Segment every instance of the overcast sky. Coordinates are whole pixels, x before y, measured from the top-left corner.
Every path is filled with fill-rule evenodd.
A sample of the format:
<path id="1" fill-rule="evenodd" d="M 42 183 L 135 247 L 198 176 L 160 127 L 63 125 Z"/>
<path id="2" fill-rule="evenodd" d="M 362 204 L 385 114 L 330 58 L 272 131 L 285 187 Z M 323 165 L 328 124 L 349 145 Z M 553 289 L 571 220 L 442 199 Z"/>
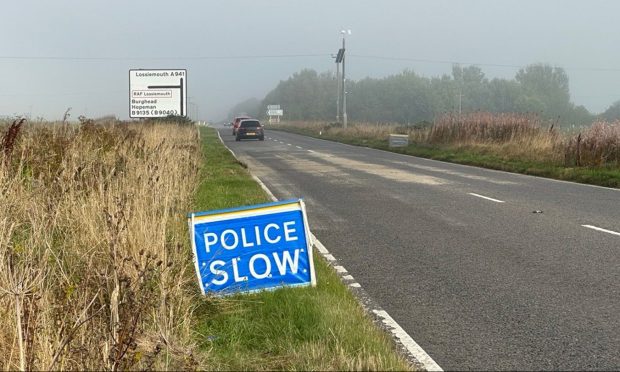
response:
<path id="1" fill-rule="evenodd" d="M 0 115 L 26 114 L 59 120 L 67 107 L 72 107 L 73 118 L 83 114 L 92 117 L 113 114 L 121 118 L 128 118 L 128 69 L 172 68 L 188 70 L 188 95 L 204 120 L 222 120 L 232 105 L 250 97 L 262 98 L 281 81 L 303 68 L 312 68 L 320 72 L 336 69 L 330 54 L 336 52 L 341 43 L 340 29 L 345 28 L 353 30 L 347 38 L 347 77 L 355 80 L 367 77 L 383 77 L 409 68 L 424 76 L 437 76 L 451 71 L 452 62 L 479 65 L 488 77 L 513 78 L 519 66 L 541 62 L 565 68 L 570 78 L 572 101 L 599 113 L 620 98 L 620 31 L 617 18 L 620 14 L 620 1 L 605 0 L 356 0 L 178 0 L 174 1 L 152 0 L 101 1 L 79 0 L 3 0 L 0 39 Z"/>

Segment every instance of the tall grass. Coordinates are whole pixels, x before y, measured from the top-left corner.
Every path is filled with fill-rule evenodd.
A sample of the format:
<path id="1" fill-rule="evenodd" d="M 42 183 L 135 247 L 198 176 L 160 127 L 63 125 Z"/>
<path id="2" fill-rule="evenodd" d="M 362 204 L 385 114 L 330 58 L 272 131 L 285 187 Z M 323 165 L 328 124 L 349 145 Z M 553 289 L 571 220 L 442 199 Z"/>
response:
<path id="1" fill-rule="evenodd" d="M 598 121 L 582 132 L 570 138 L 567 142 L 565 149 L 565 162 L 570 165 L 595 167 L 610 166 L 620 167 L 620 121 L 610 123 Z"/>
<path id="2" fill-rule="evenodd" d="M 0 321 L 0 367 L 4 369 L 90 369 L 192 369 L 201 362 L 195 355 L 190 332 L 191 304 L 193 289 L 187 282 L 193 279 L 186 262 L 191 260 L 182 216 L 190 207 L 190 200 L 196 184 L 199 152 L 197 130 L 190 126 L 110 123 L 104 125 L 85 120 L 80 127 L 61 123 L 23 124 L 17 129 L 4 129 L 0 166 Z"/>
<path id="3" fill-rule="evenodd" d="M 431 125 L 404 126 L 395 124 L 379 124 L 355 123 L 345 129 L 339 124 L 293 122 L 280 126 L 324 138 L 343 139 L 356 144 L 373 144 L 381 147 L 380 143 L 386 143 L 389 133 L 407 134 L 411 142 L 421 146 L 438 147 L 455 150 L 464 149 L 485 155 L 489 154 L 505 160 L 512 160 L 541 163 L 559 167 L 620 168 L 620 121 L 610 123 L 599 121 L 577 131 L 560 131 L 553 122 L 544 122 L 535 114 L 475 112 L 461 115 L 450 113 L 439 115 Z"/>
<path id="4" fill-rule="evenodd" d="M 450 113 L 442 114 L 435 120 L 434 124 L 430 129 L 426 142 L 433 143 L 457 143 L 488 142 L 501 143 L 511 141 L 518 138 L 539 136 L 541 132 L 542 123 L 540 118 L 536 115 L 532 114 L 513 114 L 505 113 L 497 114 L 485 112 L 476 112 L 462 115 Z"/>

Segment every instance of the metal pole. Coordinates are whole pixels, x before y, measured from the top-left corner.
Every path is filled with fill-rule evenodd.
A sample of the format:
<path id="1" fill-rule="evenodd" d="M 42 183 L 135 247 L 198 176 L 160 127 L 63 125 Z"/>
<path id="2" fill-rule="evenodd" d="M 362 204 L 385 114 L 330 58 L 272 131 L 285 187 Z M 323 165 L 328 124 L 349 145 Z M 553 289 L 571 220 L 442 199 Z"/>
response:
<path id="1" fill-rule="evenodd" d="M 347 103 L 346 96 L 347 93 L 346 90 L 345 65 L 346 54 L 345 43 L 345 36 L 343 33 L 342 47 L 344 52 L 342 62 L 342 81 L 343 103 L 343 127 L 347 129 L 347 116 L 346 101 Z"/>
<path id="2" fill-rule="evenodd" d="M 339 64 L 340 63 L 336 62 L 337 70 L 337 74 L 336 78 L 337 82 L 337 106 L 336 123 L 340 122 L 340 100 L 341 90 L 340 92 L 341 87 L 340 76 L 340 71 Z"/>

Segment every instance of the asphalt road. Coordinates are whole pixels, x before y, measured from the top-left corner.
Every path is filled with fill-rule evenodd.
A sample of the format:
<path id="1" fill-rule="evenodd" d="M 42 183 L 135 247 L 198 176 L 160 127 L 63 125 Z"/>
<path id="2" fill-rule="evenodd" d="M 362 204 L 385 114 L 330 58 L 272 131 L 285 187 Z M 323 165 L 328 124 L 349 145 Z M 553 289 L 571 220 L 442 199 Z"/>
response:
<path id="1" fill-rule="evenodd" d="M 311 230 L 369 293 L 441 367 L 447 370 L 620 370 L 620 191 L 451 164 L 325 141 L 287 133 L 267 130 L 265 141 L 235 141 L 229 127 L 220 131 L 225 142 L 273 192 L 279 199 L 302 197 L 306 202 Z"/>

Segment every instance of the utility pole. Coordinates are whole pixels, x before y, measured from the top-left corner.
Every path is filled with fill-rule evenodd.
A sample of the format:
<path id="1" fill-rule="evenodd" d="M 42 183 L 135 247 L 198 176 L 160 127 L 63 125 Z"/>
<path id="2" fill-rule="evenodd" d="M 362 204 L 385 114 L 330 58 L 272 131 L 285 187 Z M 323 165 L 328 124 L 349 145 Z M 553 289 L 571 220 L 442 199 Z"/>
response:
<path id="1" fill-rule="evenodd" d="M 345 69 L 345 42 L 346 34 L 351 34 L 351 30 L 341 30 L 341 34 L 343 35 L 342 44 L 342 52 L 343 50 L 342 59 L 342 82 L 343 102 L 342 106 L 343 114 L 342 113 L 343 121 L 343 128 L 347 129 L 347 110 L 346 106 L 347 100 L 346 84 Z"/>
<path id="2" fill-rule="evenodd" d="M 336 63 L 337 71 L 336 75 L 337 87 L 337 98 L 336 102 L 337 106 L 336 121 L 337 123 L 340 122 L 340 105 L 341 87 L 339 62 L 336 58 Z"/>

